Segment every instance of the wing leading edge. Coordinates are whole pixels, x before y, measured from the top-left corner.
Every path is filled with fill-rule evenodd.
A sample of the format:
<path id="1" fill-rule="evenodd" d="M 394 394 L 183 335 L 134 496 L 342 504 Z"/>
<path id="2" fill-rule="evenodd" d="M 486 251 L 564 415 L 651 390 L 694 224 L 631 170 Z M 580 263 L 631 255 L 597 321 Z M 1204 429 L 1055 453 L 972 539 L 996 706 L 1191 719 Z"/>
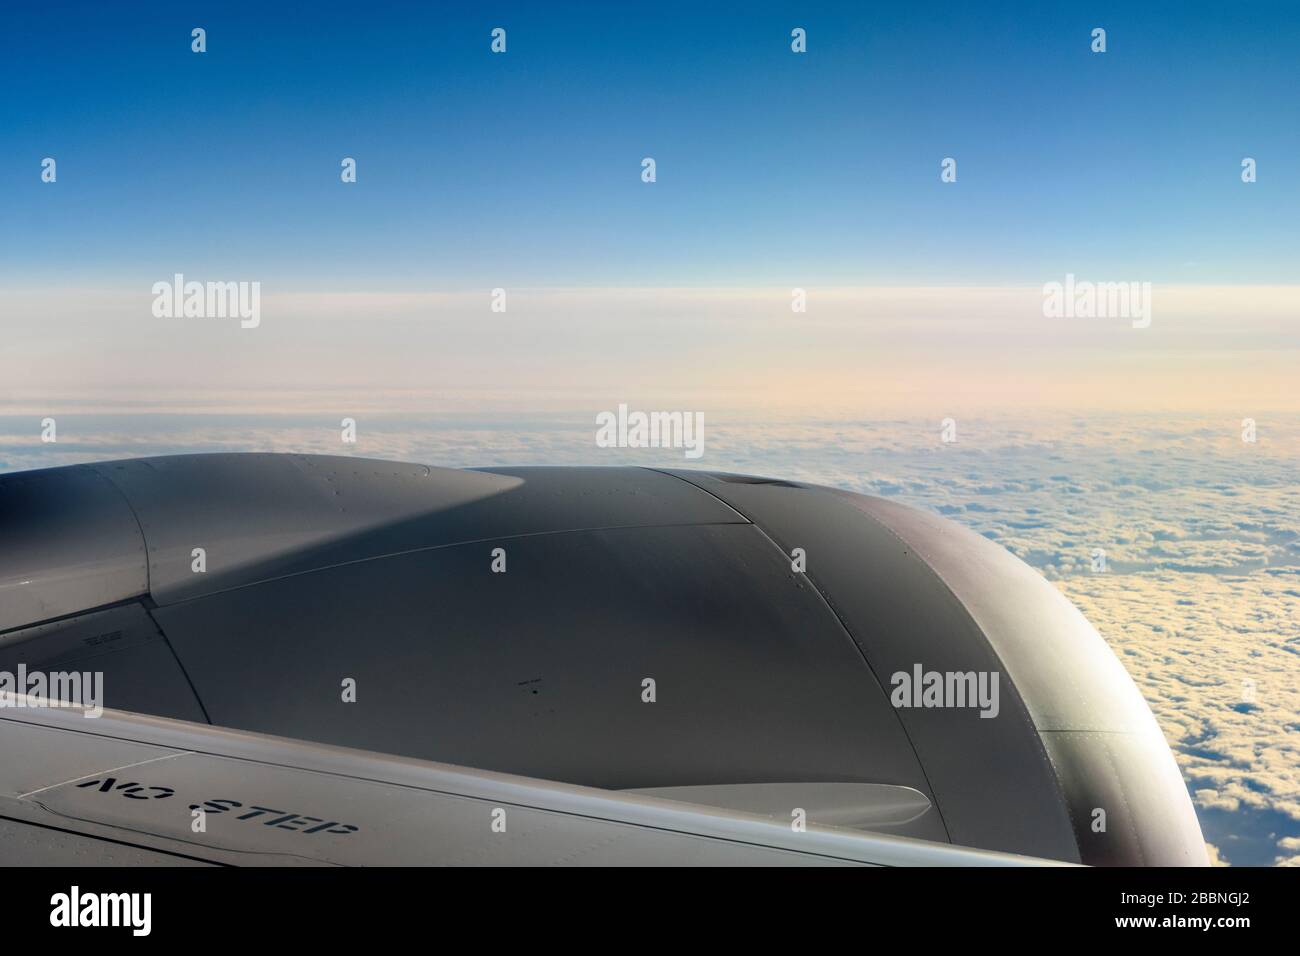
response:
<path id="1" fill-rule="evenodd" d="M 36 865 L 64 862 L 271 865 L 1038 865 L 1049 861 L 812 824 L 802 833 L 773 818 L 635 794 L 607 791 L 110 710 L 91 720 L 78 707 L 22 707 L 27 698 L 0 699 L 0 748 L 8 757 L 0 766 L 0 852 L 6 863 Z"/>

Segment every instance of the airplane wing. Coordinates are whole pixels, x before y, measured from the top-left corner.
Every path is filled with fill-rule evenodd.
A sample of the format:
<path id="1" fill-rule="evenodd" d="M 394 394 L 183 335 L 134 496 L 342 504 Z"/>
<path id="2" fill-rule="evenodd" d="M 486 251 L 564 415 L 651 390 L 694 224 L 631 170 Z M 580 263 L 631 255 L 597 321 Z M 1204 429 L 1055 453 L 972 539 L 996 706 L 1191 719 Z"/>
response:
<path id="1" fill-rule="evenodd" d="M 796 833 L 789 822 L 753 813 L 705 807 L 645 794 L 601 790 L 112 710 L 92 719 L 79 707 L 32 707 L 10 693 L 0 701 L 0 856 L 9 864 L 44 865 L 706 865 L 1059 865 L 1050 861 L 816 824 Z"/>

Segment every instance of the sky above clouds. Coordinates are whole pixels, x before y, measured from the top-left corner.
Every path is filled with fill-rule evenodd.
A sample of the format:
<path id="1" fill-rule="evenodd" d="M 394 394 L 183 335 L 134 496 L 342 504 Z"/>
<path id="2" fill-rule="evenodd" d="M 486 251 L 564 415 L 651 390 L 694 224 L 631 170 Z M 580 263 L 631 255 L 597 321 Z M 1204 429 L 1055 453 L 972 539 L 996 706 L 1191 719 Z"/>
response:
<path id="1" fill-rule="evenodd" d="M 990 407 L 1289 408 L 1300 318 L 1300 103 L 1294 95 L 1300 9 L 1282 2 L 1227 7 L 1210 3 L 949 5 L 941 15 L 878 3 L 630 6 L 399 4 L 386 15 L 360 16 L 354 4 L 318 3 L 308 12 L 247 3 L 108 6 L 78 3 L 11 9 L 0 43 L 0 290 L 0 410 L 40 413 L 95 407 L 324 411 L 338 407 L 414 411 L 610 408 L 622 399 L 690 408 L 832 408 L 976 414 Z M 1040 290 L 1072 273 L 1085 281 L 1152 282 L 1152 328 L 1133 330 L 1125 320 L 1045 319 Z M 180 273 L 190 280 L 260 282 L 263 315 L 257 330 L 219 319 L 155 318 L 150 288 Z M 489 52 L 490 30 L 507 28 L 507 53 Z M 807 29 L 808 53 L 791 53 L 790 29 Z M 208 52 L 190 52 L 190 29 L 207 29 Z M 341 158 L 357 160 L 357 183 L 340 182 Z M 488 311 L 493 288 L 507 290 L 507 313 Z M 1107 52 L 1091 53 L 1091 29 L 1107 29 Z M 42 158 L 57 159 L 57 182 L 40 181 Z M 1241 182 L 1240 161 L 1257 160 L 1258 182 Z M 807 313 L 791 313 L 792 289 L 807 290 Z M 940 162 L 957 160 L 957 182 L 940 182 Z M 656 158 L 657 182 L 640 181 L 645 156 Z"/>
<path id="2" fill-rule="evenodd" d="M 174 272 L 262 281 L 269 291 L 458 291 L 497 286 L 1039 285 L 1066 272 L 1171 284 L 1268 284 L 1300 281 L 1295 244 L 1300 107 L 1294 94 L 1300 13 L 1291 2 L 948 4 L 939 11 L 887 3 L 476 4 L 411 2 L 368 14 L 351 1 L 280 7 L 260 3 L 50 4 L 10 8 L 0 42 L 3 214 L 0 274 L 12 284 L 142 288 Z M 338 178 L 343 156 L 358 160 L 358 182 L 344 188 Z M 489 53 L 489 31 L 507 28 L 507 54 Z M 39 161 L 58 159 L 58 183 L 40 183 Z M 942 158 L 958 160 L 958 182 L 939 184 Z M 207 29 L 208 53 L 190 52 L 191 27 Z M 792 27 L 807 29 L 808 53 L 790 52 Z M 1240 161 L 1257 159 L 1258 183 L 1240 183 Z M 657 159 L 657 183 L 640 182 L 643 157 Z M 1091 53 L 1090 30 L 1107 29 L 1107 52 Z"/>

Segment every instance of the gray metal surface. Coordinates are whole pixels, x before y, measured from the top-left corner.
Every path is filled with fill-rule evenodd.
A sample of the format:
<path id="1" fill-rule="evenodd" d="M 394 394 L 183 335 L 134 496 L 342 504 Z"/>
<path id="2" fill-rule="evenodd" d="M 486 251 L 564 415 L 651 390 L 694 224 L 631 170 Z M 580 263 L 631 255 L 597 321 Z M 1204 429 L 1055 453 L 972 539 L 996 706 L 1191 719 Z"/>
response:
<path id="1" fill-rule="evenodd" d="M 693 493 L 653 471 L 623 468 L 616 476 L 603 469 L 531 469 L 527 483 L 507 472 L 465 471 L 358 458 L 304 455 L 243 454 L 167 456 L 87 466 L 111 481 L 131 505 L 148 544 L 150 595 L 160 606 L 262 581 L 375 557 L 490 538 L 618 527 L 740 522 L 744 520 L 716 500 Z M 192 572 L 192 551 L 198 546 L 206 552 L 207 571 Z"/>
<path id="2" fill-rule="evenodd" d="M 79 466 L 0 475 L 0 632 L 144 594 L 148 591 L 146 545 L 128 505 L 114 485 L 89 468 Z"/>
<path id="3" fill-rule="evenodd" d="M 1204 841 L 1177 764 L 1152 713 L 1118 659 L 1076 607 L 1038 573 L 993 542 L 952 522 L 880 499 L 845 494 L 857 506 L 907 541 L 963 606 L 991 645 L 1045 746 L 1071 818 L 1084 863 L 1129 863 L 1170 865 L 1206 863 Z M 1094 832 L 1094 808 L 1112 808 L 1106 832 Z"/>
<path id="4" fill-rule="evenodd" d="M 158 609 L 156 613 L 216 724 L 608 788 L 814 781 L 889 782 L 927 791 L 924 774 L 882 690 L 875 684 L 852 641 L 811 588 L 752 526 L 726 525 L 599 531 L 492 541 L 411 553 L 254 586 Z M 507 547 L 508 572 L 491 573 L 491 549 Z M 342 679 L 356 680 L 357 702 L 341 702 Z M 656 702 L 642 701 L 642 680 L 655 680 Z"/>
<path id="5" fill-rule="evenodd" d="M 71 867 L 207 866 L 214 865 L 185 855 L 144 848 L 120 840 L 67 830 L 61 826 L 45 825 L 31 821 L 0 817 L 0 866 Z"/>
<path id="6" fill-rule="evenodd" d="M 635 468 L 516 468 L 466 472 L 360 459 L 289 455 L 208 455 L 147 459 L 0 476 L 0 663 L 103 670 L 109 705 L 337 745 L 587 786 L 681 797 L 780 819 L 796 794 L 811 819 L 1059 860 L 1123 864 L 1205 863 L 1204 844 L 1177 767 L 1138 691 L 1095 631 L 1054 588 L 1003 549 L 950 522 L 887 502 L 794 482 Z M 974 708 L 895 708 L 888 699 L 892 674 L 924 670 L 999 674 L 999 714 L 987 720 Z M 208 769 L 168 757 L 187 779 L 204 780 Z M 807 551 L 807 574 L 791 570 L 790 551 Z M 191 569 L 196 546 L 207 551 L 207 572 Z M 491 570 L 497 548 L 506 552 L 507 573 Z M 343 702 L 342 683 L 356 681 L 356 702 Z M 1098 808 L 1109 816 L 1105 832 L 1090 827 Z M 655 702 L 642 700 L 645 679 L 655 681 Z"/>
<path id="7" fill-rule="evenodd" d="M 0 634 L 0 670 L 16 674 L 20 665 L 29 671 L 74 673 L 85 675 L 100 675 L 101 706 L 190 720 L 205 720 L 205 716 L 179 663 L 149 612 L 137 601 Z"/>
<path id="8" fill-rule="evenodd" d="M 1041 865 L 1048 862 L 921 841 L 813 825 L 803 832 L 761 816 L 317 745 L 111 711 L 93 721 L 72 710 L 28 710 L 0 707 L 0 749 L 12 758 L 0 763 L 0 824 L 56 827 L 62 832 L 56 856 L 64 859 L 67 834 L 82 834 L 80 863 L 121 862 L 123 844 L 145 853 L 176 853 L 192 861 L 252 865 L 995 865 Z M 0 839 L 0 855 L 8 848 L 18 856 L 0 862 L 34 862 L 30 834 L 22 841 Z M 202 833 L 195 830 L 193 807 L 206 808 Z M 135 858 L 134 863 L 172 861 Z"/>
<path id="9" fill-rule="evenodd" d="M 880 784 L 805 782 L 666 787 L 626 791 L 681 802 L 741 810 L 786 822 L 790 820 L 791 808 L 801 808 L 809 819 L 821 824 L 941 840 L 945 835 L 935 826 L 928 833 L 922 830 L 923 821 L 938 823 L 930 801 L 922 792 L 909 787 Z"/>
<path id="10" fill-rule="evenodd" d="M 671 471 L 736 508 L 763 529 L 783 551 L 802 546 L 808 553 L 808 575 L 852 633 L 881 683 L 919 664 L 936 671 L 997 671 L 1002 674 L 1000 717 L 982 720 L 974 711 L 911 708 L 897 711 L 926 770 L 937 803 L 953 841 L 1094 863 L 1205 865 L 1207 853 L 1186 788 L 1149 708 L 1115 656 L 1079 611 L 1039 574 L 999 546 L 951 521 L 881 499 L 795 483 L 765 483 L 700 472 Z M 1104 832 L 1093 831 L 1094 810 L 1105 809 L 1109 822 Z"/>

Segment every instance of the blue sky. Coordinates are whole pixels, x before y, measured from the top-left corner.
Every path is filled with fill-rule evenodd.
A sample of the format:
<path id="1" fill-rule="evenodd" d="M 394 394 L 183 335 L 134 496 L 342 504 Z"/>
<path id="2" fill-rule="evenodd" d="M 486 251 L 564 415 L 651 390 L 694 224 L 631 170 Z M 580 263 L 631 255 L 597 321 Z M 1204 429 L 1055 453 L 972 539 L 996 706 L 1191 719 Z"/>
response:
<path id="1" fill-rule="evenodd" d="M 281 290 L 454 290 L 487 286 L 901 284 L 1037 284 L 1068 272 L 1176 283 L 1272 283 L 1300 281 L 1300 78 L 1300 6 L 1293 3 L 1063 4 L 486 4 L 414 4 L 50 4 L 7 8 L 0 50 L 0 280 L 11 286 L 141 286 L 175 272 L 258 279 Z M 358 159 L 359 183 L 339 183 L 341 157 Z M 508 53 L 489 53 L 489 30 L 507 28 Z M 1241 157 L 1258 159 L 1259 182 L 1240 183 Z M 209 52 L 190 53 L 189 30 L 207 28 Z M 808 54 L 790 53 L 792 27 L 808 29 Z M 58 183 L 39 182 L 41 158 L 58 159 Z M 958 159 L 958 183 L 939 183 L 939 162 Z M 657 159 L 658 183 L 640 182 L 641 157 Z M 1088 50 L 1093 26 L 1109 32 L 1104 56 Z"/>

